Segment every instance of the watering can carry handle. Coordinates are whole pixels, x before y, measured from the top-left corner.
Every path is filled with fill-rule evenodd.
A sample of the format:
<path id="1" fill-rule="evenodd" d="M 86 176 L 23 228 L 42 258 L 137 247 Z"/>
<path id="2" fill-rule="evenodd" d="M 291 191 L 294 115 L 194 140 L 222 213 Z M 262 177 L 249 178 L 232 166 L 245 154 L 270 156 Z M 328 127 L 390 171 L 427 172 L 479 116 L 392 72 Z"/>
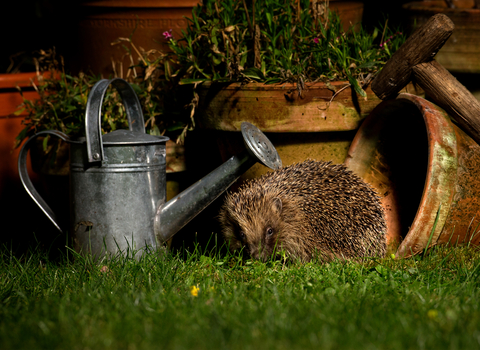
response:
<path id="1" fill-rule="evenodd" d="M 130 131 L 145 133 L 145 128 L 142 108 L 137 95 L 129 83 L 120 78 L 110 79 L 103 79 L 97 82 L 92 88 L 88 97 L 86 109 L 85 124 L 88 162 L 101 162 L 104 158 L 101 128 L 101 109 L 103 102 L 104 96 L 109 85 L 113 85 L 119 93 L 122 99 L 127 115 Z"/>
<path id="2" fill-rule="evenodd" d="M 39 136 L 46 135 L 52 135 L 58 137 L 63 140 L 68 142 L 70 139 L 67 135 L 59 131 L 49 130 L 40 132 L 30 137 L 25 143 L 22 147 L 19 155 L 18 164 L 18 168 L 20 179 L 23 185 L 27 192 L 30 196 L 52 222 L 60 232 L 64 232 L 63 231 L 59 224 L 56 216 L 52 210 L 36 190 L 33 185 L 28 174 L 27 169 L 27 157 L 28 151 L 31 145 L 31 142 Z"/>

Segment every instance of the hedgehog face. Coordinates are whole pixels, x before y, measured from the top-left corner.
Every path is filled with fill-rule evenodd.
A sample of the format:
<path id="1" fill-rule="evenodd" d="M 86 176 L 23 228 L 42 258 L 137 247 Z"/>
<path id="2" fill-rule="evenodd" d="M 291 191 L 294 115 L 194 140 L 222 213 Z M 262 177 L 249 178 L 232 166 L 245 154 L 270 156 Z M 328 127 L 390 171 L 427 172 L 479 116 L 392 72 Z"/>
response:
<path id="1" fill-rule="evenodd" d="M 251 258 L 266 261 L 274 255 L 276 250 L 278 234 L 278 229 L 272 224 L 266 223 L 257 227 L 240 231 L 240 240 Z"/>
<path id="2" fill-rule="evenodd" d="M 240 211 L 226 210 L 221 216 L 223 219 L 223 233 L 225 237 L 229 242 L 231 250 L 243 248 L 245 253 L 252 258 L 266 261 L 276 252 L 281 234 L 281 221 L 282 203 L 280 199 L 275 198 L 268 201 L 262 201 Z"/>

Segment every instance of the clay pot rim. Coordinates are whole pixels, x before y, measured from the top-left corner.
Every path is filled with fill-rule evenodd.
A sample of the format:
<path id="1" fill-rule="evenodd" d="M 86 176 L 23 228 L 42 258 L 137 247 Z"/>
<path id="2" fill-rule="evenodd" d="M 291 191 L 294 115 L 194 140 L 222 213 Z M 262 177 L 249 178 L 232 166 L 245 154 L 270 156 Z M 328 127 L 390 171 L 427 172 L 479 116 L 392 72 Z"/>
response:
<path id="1" fill-rule="evenodd" d="M 90 1 L 81 2 L 81 6 L 90 7 L 124 8 L 191 8 L 197 5 L 200 1 L 190 0 L 169 0 L 165 1 L 147 0 L 102 0 L 94 1 L 96 0 Z"/>
<path id="2" fill-rule="evenodd" d="M 238 82 L 215 82 L 207 81 L 198 85 L 198 89 L 207 89 L 211 87 L 220 87 L 226 90 L 236 90 L 240 89 L 245 90 L 283 90 L 296 89 L 297 83 L 283 83 L 267 84 L 263 82 L 250 82 L 246 83 Z M 305 89 L 308 90 L 309 88 L 320 89 L 327 89 L 331 90 L 325 82 L 305 82 Z M 334 87 L 338 89 L 342 88 L 351 84 L 346 80 L 341 80 L 337 81 L 333 81 L 329 83 Z"/>
<path id="3" fill-rule="evenodd" d="M 432 237 L 431 246 L 439 238 L 451 207 L 451 202 L 453 198 L 457 171 L 457 143 L 454 129 L 446 112 L 427 100 L 413 95 L 401 94 L 396 99 L 405 99 L 414 103 L 422 114 L 427 132 L 428 144 L 428 157 L 427 174 L 424 188 L 417 213 L 406 236 L 398 248 L 396 255 L 402 257 L 421 252 L 426 247 L 415 248 L 421 239 L 425 237 L 425 230 L 428 230 L 429 237 L 438 214 L 438 220 Z M 442 188 L 449 189 L 441 192 Z M 438 187 L 438 183 L 445 184 Z"/>
<path id="4" fill-rule="evenodd" d="M 39 85 L 39 79 L 38 81 L 39 76 L 46 77 L 44 78 L 59 77 L 61 73 L 57 72 L 45 71 L 40 74 L 36 72 L 9 73 L 0 74 L 0 89 L 10 88 L 14 88 L 17 86 L 24 88 L 32 88 L 32 80 L 35 84 Z"/>

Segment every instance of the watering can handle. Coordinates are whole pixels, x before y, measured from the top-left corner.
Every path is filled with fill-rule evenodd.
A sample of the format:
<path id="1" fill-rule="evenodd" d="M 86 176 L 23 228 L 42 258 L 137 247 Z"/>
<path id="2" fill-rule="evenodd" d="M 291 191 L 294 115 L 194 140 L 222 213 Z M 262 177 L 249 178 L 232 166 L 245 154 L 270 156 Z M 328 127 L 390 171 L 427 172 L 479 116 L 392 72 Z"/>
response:
<path id="1" fill-rule="evenodd" d="M 145 133 L 145 128 L 142 108 L 137 95 L 128 82 L 120 78 L 110 79 L 103 79 L 97 82 L 92 88 L 88 97 L 86 109 L 85 124 L 88 162 L 98 162 L 104 159 L 103 147 L 101 129 L 101 109 L 103 102 L 104 96 L 109 85 L 113 85 L 119 93 L 122 98 L 123 104 L 126 110 L 130 131 Z"/>
<path id="2" fill-rule="evenodd" d="M 23 185 L 27 192 L 30 196 L 52 222 L 56 227 L 59 231 L 63 233 L 63 231 L 59 224 L 56 216 L 52 210 L 36 190 L 33 185 L 28 174 L 27 169 L 27 156 L 30 145 L 31 147 L 31 142 L 39 136 L 46 135 L 53 135 L 67 142 L 71 139 L 67 135 L 59 131 L 49 130 L 40 132 L 30 137 L 25 143 L 22 147 L 19 155 L 18 164 L 18 168 L 20 179 Z"/>

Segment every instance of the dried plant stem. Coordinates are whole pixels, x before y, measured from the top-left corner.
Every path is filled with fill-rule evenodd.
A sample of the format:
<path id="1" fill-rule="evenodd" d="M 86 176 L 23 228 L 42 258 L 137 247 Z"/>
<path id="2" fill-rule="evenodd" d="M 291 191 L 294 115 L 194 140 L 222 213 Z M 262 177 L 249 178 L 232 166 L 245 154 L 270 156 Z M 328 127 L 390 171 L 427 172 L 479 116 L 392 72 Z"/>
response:
<path id="1" fill-rule="evenodd" d="M 243 3 L 247 19 L 251 34 L 252 38 L 254 38 L 254 28 L 250 19 L 249 13 L 248 12 L 248 8 L 245 0 L 243 0 Z"/>
<path id="2" fill-rule="evenodd" d="M 388 19 L 387 17 L 385 24 L 382 34 L 382 36 L 380 42 L 381 43 L 385 42 L 384 41 L 385 34 L 387 27 L 388 23 Z"/>

